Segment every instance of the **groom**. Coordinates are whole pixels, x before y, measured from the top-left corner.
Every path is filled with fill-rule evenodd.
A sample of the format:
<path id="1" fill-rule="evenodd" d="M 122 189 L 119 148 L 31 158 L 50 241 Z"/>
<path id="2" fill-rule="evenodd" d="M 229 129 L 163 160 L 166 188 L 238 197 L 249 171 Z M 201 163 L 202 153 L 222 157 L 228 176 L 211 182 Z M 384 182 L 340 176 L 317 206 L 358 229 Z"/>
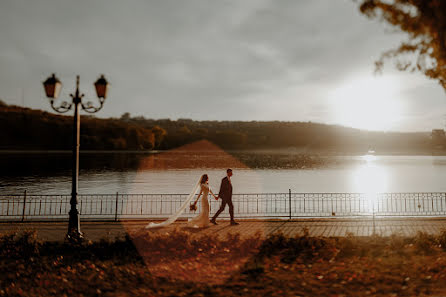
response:
<path id="1" fill-rule="evenodd" d="M 228 204 L 229 208 L 230 218 L 231 219 L 230 224 L 233 225 L 239 225 L 239 223 L 235 222 L 234 219 L 234 212 L 232 200 L 232 182 L 231 184 L 232 169 L 227 169 L 227 176 L 223 178 L 221 184 L 219 193 L 216 199 L 220 198 L 222 199 L 222 203 L 219 209 L 210 221 L 212 223 L 217 226 L 216 219 L 221 212 L 225 209 L 226 204 Z"/>

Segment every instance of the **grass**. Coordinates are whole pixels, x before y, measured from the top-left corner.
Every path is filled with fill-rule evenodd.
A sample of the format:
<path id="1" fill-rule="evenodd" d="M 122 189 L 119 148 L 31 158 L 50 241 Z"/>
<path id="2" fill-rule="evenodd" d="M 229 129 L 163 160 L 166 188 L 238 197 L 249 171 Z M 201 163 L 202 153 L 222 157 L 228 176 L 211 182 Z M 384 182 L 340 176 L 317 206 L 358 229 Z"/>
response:
<path id="1" fill-rule="evenodd" d="M 308 237 L 308 233 L 297 237 L 288 237 L 281 234 L 275 234 L 263 240 L 258 236 L 243 239 L 234 234 L 222 239 L 212 236 L 192 237 L 188 232 L 176 231 L 170 234 L 155 234 L 144 231 L 122 240 L 91 242 L 85 242 L 76 246 L 63 243 L 39 242 L 34 232 L 29 232 L 3 234 L 0 238 L 0 296 L 249 296 L 437 296 L 446 295 L 446 230 L 437 236 L 419 233 L 414 237 L 390 236 L 355 237 L 351 235 L 343 238 Z"/>

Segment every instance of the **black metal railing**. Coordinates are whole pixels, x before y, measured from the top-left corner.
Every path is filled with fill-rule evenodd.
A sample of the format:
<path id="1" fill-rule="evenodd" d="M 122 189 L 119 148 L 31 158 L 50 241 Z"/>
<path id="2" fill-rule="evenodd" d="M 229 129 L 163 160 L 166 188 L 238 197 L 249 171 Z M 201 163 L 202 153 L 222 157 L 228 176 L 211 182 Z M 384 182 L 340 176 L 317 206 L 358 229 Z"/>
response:
<path id="1" fill-rule="evenodd" d="M 286 193 L 234 194 L 233 199 L 236 217 L 241 218 L 283 218 L 318 217 L 386 216 L 446 216 L 446 193 L 381 193 L 375 194 L 353 193 L 294 193 L 290 191 Z M 105 220 L 166 218 L 177 211 L 188 195 L 184 194 L 117 194 L 99 194 L 79 195 L 79 208 L 82 220 Z M 70 195 L 28 195 L 26 192 L 20 195 L 0 195 L 0 220 L 7 221 L 57 220 L 67 220 L 70 207 Z M 209 196 L 211 216 L 219 208 L 220 202 Z M 180 217 L 187 218 L 195 216 L 200 210 L 200 204 L 196 213 L 187 208 Z M 220 217 L 228 217 L 227 209 Z"/>

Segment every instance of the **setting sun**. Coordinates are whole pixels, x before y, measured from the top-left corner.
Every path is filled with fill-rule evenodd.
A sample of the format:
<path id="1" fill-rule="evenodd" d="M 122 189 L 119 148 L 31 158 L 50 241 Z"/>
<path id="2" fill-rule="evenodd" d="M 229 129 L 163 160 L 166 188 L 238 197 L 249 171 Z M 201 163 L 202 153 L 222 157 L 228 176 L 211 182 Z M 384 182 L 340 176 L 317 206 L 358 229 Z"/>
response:
<path id="1" fill-rule="evenodd" d="M 378 77 L 371 76 L 355 80 L 350 79 L 333 91 L 331 97 L 333 108 L 333 113 L 335 121 L 345 126 L 369 130 L 388 130 L 394 128 L 394 125 L 401 119 L 402 113 L 402 101 L 398 96 L 398 91 L 399 81 L 391 77 Z"/>

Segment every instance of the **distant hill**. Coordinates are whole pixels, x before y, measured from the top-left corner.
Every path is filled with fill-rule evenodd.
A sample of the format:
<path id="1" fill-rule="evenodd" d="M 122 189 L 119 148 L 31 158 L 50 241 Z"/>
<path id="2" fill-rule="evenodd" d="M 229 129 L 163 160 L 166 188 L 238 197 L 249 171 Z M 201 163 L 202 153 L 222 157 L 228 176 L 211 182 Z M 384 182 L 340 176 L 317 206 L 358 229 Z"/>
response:
<path id="1" fill-rule="evenodd" d="M 202 139 L 206 139 L 226 149 L 291 149 L 299 152 L 347 154 L 363 154 L 370 150 L 374 150 L 379 154 L 429 154 L 433 153 L 431 136 L 429 132 L 410 133 L 388 132 L 374 132 L 333 125 L 308 122 L 250 121 L 195 121 L 188 119 L 180 119 L 175 121 L 168 119 L 153 120 L 140 117 L 132 117 L 127 113 L 120 118 L 124 121 L 147 128 L 155 126 L 162 127 L 167 133 L 159 147 L 167 149 Z"/>
<path id="2" fill-rule="evenodd" d="M 225 149 L 234 150 L 259 150 L 280 149 L 308 153 L 363 154 L 372 149 L 379 154 L 422 154 L 443 153 L 443 149 L 438 150 L 438 143 L 434 145 L 429 132 L 412 133 L 384 132 L 374 132 L 333 125 L 308 122 L 250 121 L 195 121 L 188 119 L 171 120 L 167 119 L 154 120 L 141 117 L 133 117 L 126 113 L 120 118 L 101 119 L 89 116 L 81 116 L 81 149 L 96 150 L 137 150 L 170 149 L 186 144 L 205 139 Z M 0 149 L 34 149 L 57 150 L 71 149 L 72 141 L 72 116 L 58 115 L 39 110 L 6 105 L 0 102 L 0 124 L 3 128 L 0 132 Z"/>

